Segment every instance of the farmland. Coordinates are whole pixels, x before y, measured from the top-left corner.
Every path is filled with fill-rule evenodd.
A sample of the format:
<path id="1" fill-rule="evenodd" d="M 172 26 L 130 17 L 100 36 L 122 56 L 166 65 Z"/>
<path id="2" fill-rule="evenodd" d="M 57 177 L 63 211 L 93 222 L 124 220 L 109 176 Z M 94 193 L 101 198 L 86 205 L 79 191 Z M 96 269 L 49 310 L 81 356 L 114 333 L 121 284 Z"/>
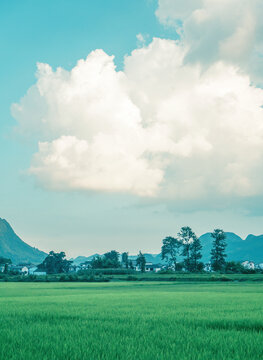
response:
<path id="1" fill-rule="evenodd" d="M 58 359 L 73 360 L 87 359 L 98 360 L 132 360 L 136 359 L 143 360 L 198 359 L 202 360 L 243 359 L 263 359 L 263 284 L 259 282 L 164 282 L 151 282 L 137 281 L 135 282 L 81 283 L 0 283 L 0 359 L 18 360 L 25 359 L 29 360 L 36 359 L 54 360 Z"/>

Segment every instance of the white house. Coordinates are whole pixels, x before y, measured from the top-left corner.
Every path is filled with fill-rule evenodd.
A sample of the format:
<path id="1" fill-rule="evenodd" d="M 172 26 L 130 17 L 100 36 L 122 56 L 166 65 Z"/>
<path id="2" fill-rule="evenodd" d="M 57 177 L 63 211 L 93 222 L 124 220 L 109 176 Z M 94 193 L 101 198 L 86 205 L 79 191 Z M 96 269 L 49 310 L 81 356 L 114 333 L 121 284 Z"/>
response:
<path id="1" fill-rule="evenodd" d="M 28 270 L 28 274 L 31 275 L 33 275 L 36 270 L 37 270 L 37 266 L 30 266 Z"/>
<path id="2" fill-rule="evenodd" d="M 241 265 L 245 268 L 250 270 L 254 270 L 255 268 L 255 263 L 251 261 L 244 261 Z"/>
<path id="3" fill-rule="evenodd" d="M 10 270 L 16 273 L 24 275 L 28 275 L 28 266 L 22 265 L 11 265 L 10 269 L 12 269 Z"/>
<path id="4" fill-rule="evenodd" d="M 209 262 L 207 263 L 206 263 L 204 267 L 204 271 L 209 272 L 213 271 L 212 270 L 212 267 L 210 262 Z"/>
<path id="5" fill-rule="evenodd" d="M 162 265 L 158 264 L 154 264 L 151 262 L 147 262 L 145 265 L 145 272 L 157 272 L 161 270 L 162 269 Z"/>
<path id="6" fill-rule="evenodd" d="M 34 275 L 39 276 L 44 276 L 48 274 L 43 270 L 37 269 L 34 271 Z"/>
<path id="7" fill-rule="evenodd" d="M 26 266 L 22 266 L 20 271 L 22 275 L 23 275 L 27 276 L 29 272 L 29 268 Z"/>

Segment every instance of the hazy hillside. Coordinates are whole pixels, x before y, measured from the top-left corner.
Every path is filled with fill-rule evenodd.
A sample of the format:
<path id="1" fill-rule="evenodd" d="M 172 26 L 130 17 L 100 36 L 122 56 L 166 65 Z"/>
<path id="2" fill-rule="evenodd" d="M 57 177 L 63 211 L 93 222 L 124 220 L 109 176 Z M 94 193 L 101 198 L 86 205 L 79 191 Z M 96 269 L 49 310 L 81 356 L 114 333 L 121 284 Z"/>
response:
<path id="1" fill-rule="evenodd" d="M 0 256 L 11 259 L 13 263 L 17 264 L 21 262 L 26 262 L 38 264 L 41 263 L 47 254 L 37 249 L 30 246 L 20 239 L 15 233 L 12 228 L 6 220 L 0 218 Z"/>
<path id="2" fill-rule="evenodd" d="M 227 260 L 230 261 L 230 260 L 237 261 L 251 260 L 257 263 L 263 262 L 263 235 L 258 236 L 250 235 L 244 240 L 240 237 L 233 233 L 227 231 L 227 246 L 226 250 L 227 254 Z M 212 240 L 211 233 L 206 233 L 200 237 L 203 247 L 203 261 L 207 262 L 210 258 L 210 253 L 212 244 Z"/>
<path id="3" fill-rule="evenodd" d="M 0 256 L 10 258 L 13 263 L 28 262 L 38 264 L 43 261 L 43 260 L 47 254 L 27 244 L 16 235 L 12 228 L 6 220 L 0 218 Z M 227 260 L 242 261 L 247 260 L 251 260 L 257 263 L 263 262 L 263 235 L 257 236 L 251 234 L 244 240 L 236 234 L 227 231 Z M 213 240 L 210 233 L 206 233 L 201 236 L 200 239 L 203 246 L 203 256 L 202 261 L 207 263 L 210 259 L 210 253 Z M 160 263 L 164 263 L 161 259 L 161 254 L 156 254 L 146 253 L 145 256 L 147 262 L 151 262 L 155 264 Z M 94 256 L 99 254 L 95 254 L 90 256 L 79 256 L 74 259 L 74 263 L 78 265 L 83 262 L 91 260 Z M 138 255 L 130 255 L 129 259 L 136 259 Z M 160 242 L 160 248 L 161 246 L 161 240 Z"/>
<path id="4" fill-rule="evenodd" d="M 98 255 L 100 254 L 95 254 L 87 257 L 85 256 L 79 256 L 74 259 L 69 259 L 75 262 L 73 263 L 76 265 L 80 265 L 80 264 L 85 262 L 87 261 L 91 261 L 93 257 Z"/>
<path id="5" fill-rule="evenodd" d="M 253 261 L 257 263 L 263 263 L 263 235 L 258 236 L 252 235 L 248 235 L 246 239 L 244 240 L 240 237 L 234 233 L 230 232 L 226 232 L 227 238 L 227 261 L 233 260 L 234 261 L 242 261 L 249 260 Z M 206 263 L 210 261 L 210 254 L 213 240 L 210 233 L 204 233 L 200 238 L 203 248 L 202 252 L 203 256 L 202 261 Z M 157 254 L 145 253 L 146 261 L 155 264 L 164 262 L 161 258 L 161 254 Z M 77 264 L 90 260 L 97 254 L 88 257 L 82 256 L 77 257 L 74 261 Z M 136 260 L 137 255 L 131 255 L 128 257 L 132 260 Z M 177 260 L 183 260 L 180 256 Z M 161 241 L 160 246 L 161 248 Z"/>

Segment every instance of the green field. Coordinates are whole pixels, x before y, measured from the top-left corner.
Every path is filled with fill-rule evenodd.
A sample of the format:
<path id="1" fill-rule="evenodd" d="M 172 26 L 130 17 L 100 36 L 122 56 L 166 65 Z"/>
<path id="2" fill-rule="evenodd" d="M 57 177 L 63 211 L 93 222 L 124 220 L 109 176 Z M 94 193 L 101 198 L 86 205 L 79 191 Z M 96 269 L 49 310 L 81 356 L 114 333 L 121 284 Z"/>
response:
<path id="1" fill-rule="evenodd" d="M 90 359 L 95 360 L 104 359 L 142 360 L 175 359 L 186 360 L 263 359 L 263 284 L 247 282 L 207 283 L 159 282 L 114 282 L 112 283 L 0 283 L 0 359 L 19 360 L 45 359 L 49 360 L 62 359 L 74 360 Z"/>

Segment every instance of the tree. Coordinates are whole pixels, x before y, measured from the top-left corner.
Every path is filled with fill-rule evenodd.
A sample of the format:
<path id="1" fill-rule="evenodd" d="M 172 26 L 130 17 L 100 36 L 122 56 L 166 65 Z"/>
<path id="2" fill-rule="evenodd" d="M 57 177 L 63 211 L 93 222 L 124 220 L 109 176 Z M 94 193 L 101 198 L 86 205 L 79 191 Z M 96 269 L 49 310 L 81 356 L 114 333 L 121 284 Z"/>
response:
<path id="1" fill-rule="evenodd" d="M 195 272 L 197 272 L 203 270 L 204 265 L 203 263 L 199 261 L 202 257 L 202 252 L 201 254 L 202 246 L 200 240 L 193 232 L 193 240 L 190 246 L 190 271 Z"/>
<path id="2" fill-rule="evenodd" d="M 72 261 L 70 261 L 66 260 L 66 255 L 64 252 L 56 253 L 54 251 L 50 251 L 50 252 L 46 258 L 44 259 L 43 263 L 38 266 L 39 267 L 37 268 L 45 271 L 49 274 L 67 273 L 72 263 Z"/>
<path id="3" fill-rule="evenodd" d="M 145 268 L 146 262 L 145 256 L 140 252 L 142 251 L 140 251 L 136 260 L 136 263 L 139 267 L 141 271 L 141 272 L 145 272 Z"/>
<path id="4" fill-rule="evenodd" d="M 91 263 L 91 267 L 94 269 L 98 269 L 103 268 L 103 260 L 102 256 L 96 255 L 98 256 L 94 256 L 92 259 Z"/>
<path id="5" fill-rule="evenodd" d="M 127 269 L 128 269 L 129 265 L 128 252 L 123 252 L 122 255 L 122 262 Z"/>
<path id="6" fill-rule="evenodd" d="M 128 263 L 128 265 L 130 269 L 134 269 L 134 268 L 132 260 L 129 260 Z"/>
<path id="7" fill-rule="evenodd" d="M 226 273 L 241 273 L 245 272 L 245 268 L 244 267 L 240 262 L 230 261 L 225 263 L 225 269 Z"/>
<path id="8" fill-rule="evenodd" d="M 211 235 L 214 240 L 213 239 L 211 254 L 211 264 L 212 270 L 217 271 L 224 271 L 225 269 L 226 260 L 225 259 L 227 255 L 226 256 L 225 250 L 227 245 L 226 240 L 226 236 L 225 232 L 221 229 L 215 229 L 213 233 Z"/>
<path id="9" fill-rule="evenodd" d="M 187 271 L 191 271 L 192 269 L 192 265 L 193 257 L 192 255 L 193 249 L 192 245 L 195 240 L 196 242 L 197 237 L 190 227 L 186 226 L 188 227 L 182 227 L 179 233 L 178 234 L 178 239 L 181 243 L 183 248 L 182 251 L 181 255 L 185 257 L 184 262 L 184 266 Z"/>
<path id="10" fill-rule="evenodd" d="M 117 251 L 113 250 L 111 251 L 106 253 L 102 256 L 96 255 L 98 256 L 93 257 L 91 264 L 91 267 L 94 269 L 109 268 L 119 268 L 120 266 L 119 258 L 119 254 Z"/>
<path id="11" fill-rule="evenodd" d="M 6 258 L 2 257 L 0 257 L 0 265 L 11 264 L 12 263 L 11 259 Z"/>
<path id="12" fill-rule="evenodd" d="M 166 260 L 169 266 L 173 266 L 174 270 L 176 270 L 176 266 L 177 266 L 176 262 L 179 250 L 182 245 L 182 243 L 175 238 L 170 236 L 169 236 L 164 239 L 163 240 L 163 244 L 161 250 L 161 252 L 162 260 Z"/>
<path id="13" fill-rule="evenodd" d="M 103 255 L 104 265 L 104 267 L 109 268 L 119 268 L 120 266 L 119 257 L 119 253 L 117 251 L 113 250 L 109 252 L 108 252 Z"/>
<path id="14" fill-rule="evenodd" d="M 4 268 L 3 273 L 6 274 L 8 273 L 9 265 L 13 264 L 12 263 L 11 259 L 6 258 L 2 257 L 0 257 L 0 265 L 4 265 Z"/>

